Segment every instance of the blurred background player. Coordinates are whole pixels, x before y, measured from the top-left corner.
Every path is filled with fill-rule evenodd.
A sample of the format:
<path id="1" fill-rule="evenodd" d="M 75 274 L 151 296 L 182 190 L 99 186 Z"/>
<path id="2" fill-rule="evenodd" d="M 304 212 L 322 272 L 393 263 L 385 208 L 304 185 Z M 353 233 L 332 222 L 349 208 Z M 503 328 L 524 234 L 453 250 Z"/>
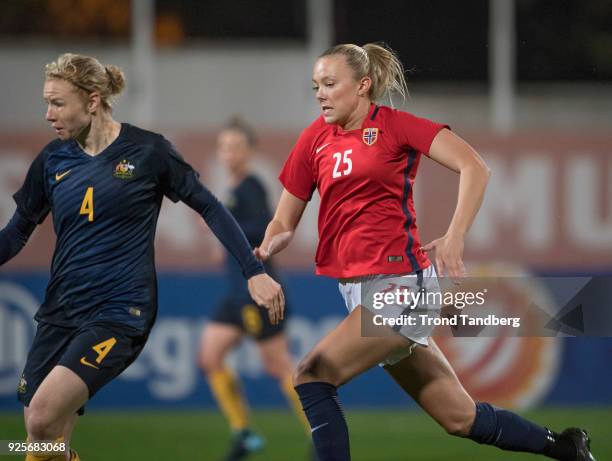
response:
<path id="1" fill-rule="evenodd" d="M 263 438 L 253 430 L 249 416 L 249 408 L 239 380 L 226 363 L 226 357 L 238 345 L 245 336 L 250 336 L 256 343 L 265 371 L 278 382 L 279 386 L 309 434 L 310 430 L 292 383 L 291 377 L 294 367 L 285 330 L 287 316 L 275 326 L 270 322 L 265 309 L 257 304 L 250 295 L 241 273 L 240 266 L 230 257 L 225 257 L 225 274 L 229 290 L 202 332 L 199 363 L 207 378 L 212 392 L 233 433 L 233 440 L 225 461 L 239 460 L 262 449 L 265 443 Z M 263 239 L 267 225 L 271 217 L 264 183 L 251 171 L 251 161 L 256 145 L 256 137 L 253 129 L 238 117 L 233 117 L 217 136 L 217 159 L 228 173 L 230 190 L 226 205 L 242 229 L 253 247 Z M 278 280 L 272 262 L 268 260 L 265 264 L 266 272 Z"/>
<path id="2" fill-rule="evenodd" d="M 175 201 L 181 200 L 202 216 L 214 233 L 237 259 L 252 296 L 262 304 L 269 306 L 272 324 L 281 320 L 284 300 L 280 286 L 265 273 L 263 265 L 253 257 L 250 245 L 228 212 L 198 179 L 198 174 L 180 156 L 163 136 L 113 120 L 112 101 L 125 87 L 124 75 L 117 66 L 105 65 L 91 57 L 66 53 L 46 66 L 43 96 L 47 106 L 46 117 L 58 138 L 43 148 L 30 167 L 22 187 L 14 196 L 17 208 L 10 222 L 0 233 L 0 266 L 14 257 L 24 246 L 36 227 L 52 212 L 57 240 L 44 302 L 35 315 L 38 325 L 16 393 L 24 406 L 24 420 L 29 441 L 52 440 L 69 445 L 78 412 L 82 414 L 85 403 L 133 362 L 144 348 L 157 314 L 157 286 L 153 243 L 158 216 L 164 195 Z M 28 452 L 26 460 L 78 460 L 76 452 L 67 448 L 65 453 Z"/>
<path id="3" fill-rule="evenodd" d="M 256 253 L 264 260 L 287 247 L 315 189 L 319 191 L 319 243 L 316 256 L 316 274 L 337 278 L 349 315 L 302 359 L 295 375 L 296 388 L 310 424 L 317 455 L 321 461 L 350 461 L 348 426 L 338 400 L 337 388 L 381 362 L 388 374 L 448 433 L 505 450 L 535 453 L 566 461 L 592 461 L 589 439 L 585 430 L 571 428 L 557 434 L 518 415 L 485 402 L 475 402 L 465 390 L 445 356 L 430 336 L 433 329 L 417 322 L 394 329 L 398 334 L 368 336 L 363 330 L 368 314 L 366 293 L 383 292 L 393 281 L 415 291 L 439 291 L 436 272 L 428 257 L 427 251 L 436 250 L 436 266 L 441 276 L 448 274 L 454 281 L 466 276 L 463 260 L 464 240 L 480 207 L 489 178 L 489 169 L 474 149 L 444 125 L 374 103 L 393 90 L 406 97 L 407 90 L 402 63 L 392 51 L 378 44 L 368 43 L 362 47 L 354 44 L 342 44 L 328 49 L 316 60 L 312 74 L 313 88 L 322 113 L 299 137 L 279 176 L 284 189 L 275 214 Z M 422 153 L 460 176 L 456 209 L 445 235 L 421 247 L 413 200 L 413 186 Z M 433 318 L 439 315 L 440 306 L 423 306 Z"/>

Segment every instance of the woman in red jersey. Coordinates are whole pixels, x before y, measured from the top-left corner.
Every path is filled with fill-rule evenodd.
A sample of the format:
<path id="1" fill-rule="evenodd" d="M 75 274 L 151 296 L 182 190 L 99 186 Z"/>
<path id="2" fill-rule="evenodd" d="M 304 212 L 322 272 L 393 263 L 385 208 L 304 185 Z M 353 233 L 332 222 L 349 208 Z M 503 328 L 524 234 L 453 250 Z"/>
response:
<path id="1" fill-rule="evenodd" d="M 362 326 L 369 322 L 377 308 L 372 302 L 375 295 L 396 287 L 417 291 L 439 291 L 435 271 L 426 253 L 435 249 L 437 271 L 455 280 L 466 275 L 462 259 L 465 237 L 481 204 L 490 173 L 482 158 L 463 140 L 443 125 L 374 103 L 389 91 L 396 91 L 405 96 L 407 91 L 401 63 L 391 50 L 375 44 L 360 45 L 344 44 L 329 49 L 317 59 L 313 72 L 314 91 L 322 113 L 301 135 L 279 175 L 284 188 L 274 217 L 268 226 L 265 238 L 255 253 L 262 261 L 284 249 L 289 243 L 314 190 L 320 193 L 319 242 L 316 257 L 316 274 L 337 278 L 349 312 L 347 318 L 317 344 L 298 366 L 294 381 L 312 430 L 313 440 L 320 461 L 344 461 L 350 459 L 348 429 L 338 402 L 337 388 L 378 363 L 433 418 L 449 433 L 506 450 L 536 453 L 563 460 L 592 460 L 587 432 L 572 427 L 559 434 L 532 423 L 513 413 L 482 402 L 475 403 L 462 386 L 444 355 L 429 336 L 432 328 L 425 323 L 401 325 L 393 329 L 400 334 L 362 336 Z M 424 246 L 420 245 L 412 196 L 413 183 L 422 154 L 461 175 L 456 209 L 445 235 Z M 440 305 L 418 306 L 430 318 L 438 317 Z M 407 307 L 389 302 L 383 310 L 389 317 Z"/>

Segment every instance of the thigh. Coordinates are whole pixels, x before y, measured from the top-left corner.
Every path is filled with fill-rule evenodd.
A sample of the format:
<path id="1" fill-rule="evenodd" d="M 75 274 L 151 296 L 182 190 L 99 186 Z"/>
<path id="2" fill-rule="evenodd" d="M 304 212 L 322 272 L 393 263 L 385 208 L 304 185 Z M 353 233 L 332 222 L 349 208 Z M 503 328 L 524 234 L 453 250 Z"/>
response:
<path id="1" fill-rule="evenodd" d="M 139 332 L 123 325 L 106 323 L 99 323 L 86 326 L 80 329 L 74 336 L 57 364 L 74 372 L 87 386 L 89 398 L 93 397 L 97 391 L 127 368 L 139 355 L 144 347 L 148 336 L 148 332 Z"/>
<path id="2" fill-rule="evenodd" d="M 268 373 L 277 378 L 283 378 L 292 374 L 294 366 L 292 357 L 289 348 L 288 339 L 285 333 L 280 333 L 264 340 L 258 341 L 257 345 L 265 368 Z"/>
<path id="3" fill-rule="evenodd" d="M 254 302 L 247 293 L 239 293 L 227 297 L 219 306 L 210 320 L 216 324 L 222 324 L 230 326 L 234 326 L 257 341 L 265 340 L 283 332 L 285 328 L 285 320 L 281 320 L 278 324 L 274 325 L 270 322 L 267 310 Z M 287 315 L 287 308 L 285 311 L 285 319 Z"/>
<path id="4" fill-rule="evenodd" d="M 410 346 L 410 340 L 398 334 L 381 337 L 365 337 L 361 335 L 362 315 L 368 315 L 368 311 L 358 305 L 339 325 L 316 345 L 299 364 L 296 379 L 296 384 L 314 381 L 325 381 L 337 386 L 342 385 L 396 352 Z"/>
<path id="5" fill-rule="evenodd" d="M 287 306 L 285 307 L 284 318 L 276 324 L 272 324 L 269 319 L 268 310 L 252 302 L 249 302 L 242 305 L 241 310 L 242 329 L 256 341 L 261 342 L 280 335 L 285 332 L 286 322 L 289 314 L 289 310 Z"/>
<path id="6" fill-rule="evenodd" d="M 391 329 L 418 344 L 427 345 L 428 339 L 433 331 L 435 318 L 439 317 L 441 294 L 434 268 L 430 264 L 427 268 L 408 274 L 386 274 L 366 277 L 361 280 L 361 304 L 372 313 L 377 321 L 363 329 L 370 334 L 384 334 L 384 329 Z"/>
<path id="7" fill-rule="evenodd" d="M 474 402 L 460 382 L 450 364 L 434 341 L 430 338 L 428 347 L 417 346 L 411 355 L 396 364 L 384 367 L 385 371 L 432 417 L 441 424 L 446 426 L 449 421 L 458 421 L 463 420 L 474 412 L 475 406 Z"/>
<path id="8" fill-rule="evenodd" d="M 76 412 L 85 404 L 88 399 L 88 388 L 85 382 L 71 370 L 63 366 L 59 365 L 54 367 L 41 383 L 37 390 L 24 414 L 27 426 L 30 415 L 36 414 L 38 418 L 56 425 L 61 429 L 62 435 L 64 435 L 64 428 L 70 424 L 76 416 Z"/>
<path id="9" fill-rule="evenodd" d="M 26 408 L 30 405 L 31 400 L 42 382 L 57 364 L 68 346 L 76 330 L 67 328 L 53 326 L 45 323 L 38 323 L 37 330 L 32 345 L 28 354 L 27 360 L 18 384 L 17 393 L 18 399 L 23 403 Z"/>
<path id="10" fill-rule="evenodd" d="M 394 336 L 398 334 L 409 340 L 410 346 L 399 350 L 386 357 L 380 365 L 393 365 L 411 354 L 414 347 L 418 344 L 426 345 L 433 329 L 433 319 L 439 316 L 440 307 L 434 296 L 440 290 L 433 265 L 423 270 L 408 274 L 381 274 L 340 281 L 339 289 L 350 313 L 357 305 L 362 307 L 362 335 L 367 336 Z M 424 297 L 424 293 L 428 293 L 429 298 Z"/>
<path id="11" fill-rule="evenodd" d="M 227 353 L 239 343 L 244 333 L 235 325 L 210 321 L 205 326 L 203 330 L 200 342 L 200 350 L 199 357 L 200 365 L 205 368 L 212 368 L 221 366 Z"/>

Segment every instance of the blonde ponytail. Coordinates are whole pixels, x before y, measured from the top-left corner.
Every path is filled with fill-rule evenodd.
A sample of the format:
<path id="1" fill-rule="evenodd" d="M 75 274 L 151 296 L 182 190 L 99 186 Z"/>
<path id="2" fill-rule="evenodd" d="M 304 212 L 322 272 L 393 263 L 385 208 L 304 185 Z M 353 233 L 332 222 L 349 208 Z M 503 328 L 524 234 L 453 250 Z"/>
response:
<path id="1" fill-rule="evenodd" d="M 358 80 L 366 76 L 370 77 L 372 84 L 368 95 L 373 102 L 387 95 L 391 98 L 392 92 L 398 92 L 405 101 L 409 93 L 405 79 L 403 65 L 392 49 L 375 43 L 369 43 L 361 47 L 354 44 L 339 44 L 325 51 L 320 57 L 335 55 L 343 55 L 354 73 L 355 79 Z"/>

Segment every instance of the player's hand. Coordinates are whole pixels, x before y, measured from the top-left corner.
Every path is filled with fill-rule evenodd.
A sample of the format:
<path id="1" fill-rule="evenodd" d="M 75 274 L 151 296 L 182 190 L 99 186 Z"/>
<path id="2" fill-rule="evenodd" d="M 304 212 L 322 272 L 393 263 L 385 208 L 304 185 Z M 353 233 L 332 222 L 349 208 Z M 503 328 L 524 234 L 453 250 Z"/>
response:
<path id="1" fill-rule="evenodd" d="M 260 261 L 263 262 L 267 261 L 270 257 L 270 255 L 269 251 L 265 250 L 261 247 L 255 247 L 253 251 L 254 256 Z"/>
<path id="2" fill-rule="evenodd" d="M 264 239 L 260 246 L 254 249 L 254 254 L 256 258 L 263 262 L 269 259 L 270 257 L 286 248 L 292 239 L 294 232 L 292 231 L 284 231 L 276 234 L 269 238 Z"/>
<path id="3" fill-rule="evenodd" d="M 251 296 L 256 303 L 268 309 L 268 315 L 271 323 L 274 325 L 278 324 L 284 317 L 285 297 L 281 286 L 267 274 L 263 273 L 251 277 L 248 281 L 248 288 Z"/>
<path id="4" fill-rule="evenodd" d="M 466 270 L 462 260 L 464 247 L 464 242 L 463 237 L 456 235 L 448 234 L 421 247 L 423 251 L 429 252 L 435 249 L 435 263 L 439 277 L 444 277 L 446 273 L 454 283 L 458 284 L 462 278 L 466 277 Z"/>

